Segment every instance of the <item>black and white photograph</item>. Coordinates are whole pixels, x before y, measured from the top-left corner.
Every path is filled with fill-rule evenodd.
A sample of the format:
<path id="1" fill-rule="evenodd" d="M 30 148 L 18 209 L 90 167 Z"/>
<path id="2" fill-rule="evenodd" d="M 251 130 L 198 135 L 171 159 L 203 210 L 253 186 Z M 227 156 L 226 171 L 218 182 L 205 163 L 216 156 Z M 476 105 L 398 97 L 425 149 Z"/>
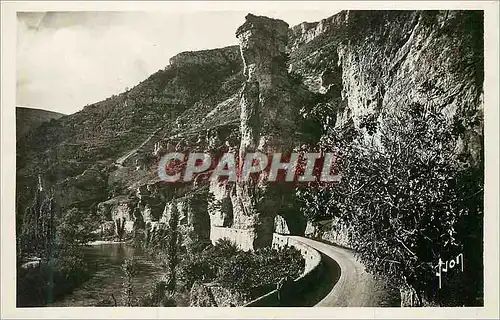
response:
<path id="1" fill-rule="evenodd" d="M 2 252 L 2 281 L 8 276 L 13 287 L 2 287 L 2 296 L 8 295 L 16 312 L 63 310 L 71 315 L 72 306 L 94 310 L 165 308 L 172 318 L 183 308 L 226 308 L 233 318 L 255 307 L 277 308 L 320 307 L 326 318 L 339 316 L 328 308 L 408 311 L 410 319 L 412 310 L 485 309 L 488 301 L 498 304 L 498 199 L 485 192 L 485 180 L 498 187 L 498 126 L 488 112 L 498 115 L 498 90 L 486 85 L 498 80 L 498 72 L 485 65 L 487 32 L 485 7 L 416 9 L 383 6 L 371 9 L 331 3 L 329 9 L 292 9 L 275 2 L 270 10 L 255 2 L 229 10 L 208 1 L 202 10 L 190 5 L 188 10 L 159 10 L 137 3 L 134 10 L 75 9 L 14 10 L 11 25 L 13 106 L 2 101 L 2 202 L 10 201 L 9 211 L 2 208 L 2 228 L 12 234 L 8 260 Z M 3 166 L 8 143 L 11 166 Z M 489 310 L 483 317 L 498 317 L 498 310 Z M 279 313 L 262 312 L 261 317 L 279 317 Z M 12 129 L 7 137 L 3 127 L 8 121 Z M 486 120 L 497 127 L 486 131 Z M 2 232 L 2 250 L 8 235 Z M 80 317 L 90 316 L 78 308 Z M 7 107 L 13 118 L 6 119 Z"/>

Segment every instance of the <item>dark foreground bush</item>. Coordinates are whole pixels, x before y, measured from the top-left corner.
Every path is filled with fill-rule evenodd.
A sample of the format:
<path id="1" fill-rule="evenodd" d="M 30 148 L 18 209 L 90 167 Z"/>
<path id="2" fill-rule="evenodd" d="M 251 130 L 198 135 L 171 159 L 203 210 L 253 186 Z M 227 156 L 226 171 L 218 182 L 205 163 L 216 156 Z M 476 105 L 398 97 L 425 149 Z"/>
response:
<path id="1" fill-rule="evenodd" d="M 394 284 L 408 292 L 414 291 L 422 299 L 444 306 L 483 306 L 483 222 L 484 166 L 480 136 L 468 129 L 468 135 L 462 134 L 470 124 L 465 127 L 464 121 L 481 121 L 464 115 L 449 119 L 442 113 L 423 105 L 414 103 L 397 113 L 390 113 L 380 116 L 385 120 L 378 124 L 371 119 L 366 121 L 367 130 L 378 130 L 378 136 L 354 135 L 348 130 L 334 132 L 324 137 L 323 147 L 338 146 L 336 166 L 342 176 L 342 183 L 319 190 L 304 188 L 300 195 L 304 201 L 303 211 L 313 221 L 319 213 L 327 212 L 349 228 L 350 245 L 356 250 L 358 258 L 366 265 L 367 271 L 388 276 Z M 446 282 L 440 288 L 436 274 L 438 260 L 449 261 L 460 254 L 464 255 L 463 272 L 456 269 L 445 274 Z M 470 140 L 469 149 L 456 147 L 466 139 Z"/>
<path id="2" fill-rule="evenodd" d="M 139 302 L 139 306 L 150 307 L 176 307 L 176 302 L 174 296 L 175 292 L 168 290 L 168 286 L 167 282 L 163 280 L 159 280 L 154 283 L 151 288 L 149 293 L 144 296 Z"/>
<path id="3" fill-rule="evenodd" d="M 91 268 L 86 264 L 81 256 L 74 255 L 68 256 L 61 256 L 50 262 L 42 262 L 38 267 L 25 269 L 18 266 L 17 271 L 17 307 L 29 307 L 44 306 L 71 292 L 76 287 L 89 279 L 92 273 Z"/>
<path id="4" fill-rule="evenodd" d="M 227 240 L 220 240 L 216 245 L 196 254 L 184 258 L 179 266 L 178 275 L 187 291 L 197 279 L 203 282 L 217 282 L 225 288 L 239 292 L 252 297 L 258 296 L 275 288 L 277 281 L 286 276 L 292 279 L 299 277 L 304 269 L 305 262 L 300 252 L 294 248 L 288 247 L 279 250 L 268 248 L 259 249 L 252 252 L 243 251 Z"/>

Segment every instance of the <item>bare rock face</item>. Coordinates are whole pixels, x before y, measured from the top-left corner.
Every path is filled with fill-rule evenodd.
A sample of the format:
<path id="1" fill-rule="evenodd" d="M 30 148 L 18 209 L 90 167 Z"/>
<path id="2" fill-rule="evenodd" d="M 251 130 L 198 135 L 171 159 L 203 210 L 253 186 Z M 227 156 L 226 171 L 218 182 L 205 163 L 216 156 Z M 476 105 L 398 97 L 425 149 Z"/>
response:
<path id="1" fill-rule="evenodd" d="M 241 117 L 240 130 L 241 136 L 240 153 L 258 150 L 265 151 L 283 147 L 283 137 L 287 137 L 287 133 L 292 134 L 295 127 L 293 110 L 290 106 L 290 94 L 287 88 L 287 61 L 288 24 L 284 21 L 248 14 L 246 18 L 246 22 L 237 30 L 236 34 L 240 44 L 240 49 L 244 64 L 244 72 L 246 79 L 240 102 Z"/>
<path id="2" fill-rule="evenodd" d="M 210 181 L 209 192 L 211 196 L 208 202 L 208 211 L 210 214 L 210 222 L 211 226 L 220 227 L 230 227 L 234 225 L 233 206 L 230 194 L 234 192 L 234 184 L 219 183 L 218 181 Z"/>
<path id="3" fill-rule="evenodd" d="M 312 223 L 308 223 L 308 227 L 306 229 L 306 235 L 310 237 L 317 238 L 338 245 L 346 247 L 351 247 L 351 243 L 349 241 L 349 235 L 352 231 L 349 227 L 342 224 L 339 218 L 333 218 L 333 219 L 320 222 Z"/>
<path id="4" fill-rule="evenodd" d="M 160 188 L 159 188 L 154 184 L 148 184 L 141 186 L 137 189 L 136 196 L 138 200 L 137 206 L 145 223 L 150 222 L 154 222 L 159 220 L 163 212 L 166 200 L 167 200 L 165 195 Z"/>
<path id="5" fill-rule="evenodd" d="M 297 49 L 302 46 L 310 42 L 319 36 L 334 30 L 338 30 L 340 26 L 342 26 L 348 18 L 348 11 L 343 11 L 335 15 L 324 19 L 323 19 L 318 22 L 304 22 L 291 28 L 289 34 L 290 38 L 290 42 L 289 46 L 292 51 Z"/>
<path id="6" fill-rule="evenodd" d="M 290 234 L 290 231 L 287 224 L 285 219 L 282 216 L 278 215 L 277 215 L 274 220 L 274 230 L 276 233 L 283 234 Z"/>
<path id="7" fill-rule="evenodd" d="M 238 154 L 240 170 L 247 153 L 261 152 L 271 157 L 276 152 L 286 154 L 292 151 L 300 142 L 298 135 L 297 105 L 292 98 L 297 85 L 291 82 L 288 72 L 288 26 L 284 21 L 248 14 L 245 22 L 236 32 L 244 65 L 245 82 L 241 91 L 240 106 L 240 141 Z M 264 182 L 266 173 L 262 173 L 259 179 L 226 184 L 211 183 L 210 190 L 213 198 L 209 205 L 212 229 L 211 237 L 213 241 L 221 237 L 226 237 L 234 241 L 244 250 L 254 249 L 271 245 L 275 224 L 275 216 L 280 215 L 289 233 L 303 234 L 305 223 L 300 217 L 298 206 L 294 206 L 295 196 L 294 186 L 288 183 Z"/>
<path id="8" fill-rule="evenodd" d="M 482 53 L 482 13 L 475 11 L 344 11 L 315 24 L 302 24 L 292 28 L 290 33 L 291 53 L 291 69 L 302 76 L 304 84 L 311 90 L 323 93 L 330 92 L 332 97 L 324 96 L 336 110 L 336 127 L 343 127 L 352 122 L 357 129 L 361 129 L 368 120 L 383 125 L 386 112 L 397 112 L 412 104 L 417 104 L 440 111 L 452 121 L 458 120 L 465 131 L 456 146 L 471 153 L 471 157 L 480 157 L 474 150 L 480 150 L 482 107 L 483 58 Z"/>
<path id="9" fill-rule="evenodd" d="M 115 226 L 115 231 L 118 235 L 122 223 L 125 231 L 130 232 L 133 230 L 134 218 L 133 212 L 134 210 L 134 205 L 131 200 L 126 196 L 119 196 L 100 203 L 97 206 L 97 210 L 98 214 L 103 220 L 108 221 L 112 221 Z"/>
<path id="10" fill-rule="evenodd" d="M 190 194 L 167 202 L 160 220 L 161 223 L 166 223 L 170 226 L 174 212 L 177 216 L 176 218 L 179 230 L 184 238 L 189 238 L 189 240 L 195 240 L 209 243 L 210 227 L 210 219 L 207 210 L 207 193 L 205 192 L 200 193 Z"/>
<path id="11" fill-rule="evenodd" d="M 195 65 L 210 64 L 226 64 L 233 63 L 241 59 L 239 53 L 238 46 L 234 46 L 226 47 L 218 49 L 202 50 L 198 51 L 189 51 L 180 53 L 174 56 L 170 60 L 170 65 L 174 65 L 178 67 L 191 66 Z"/>
<path id="12" fill-rule="evenodd" d="M 244 64 L 244 72 L 246 79 L 241 95 L 240 106 L 241 113 L 240 120 L 240 131 L 241 139 L 239 151 L 240 167 L 247 153 L 252 152 L 260 152 L 271 155 L 275 152 L 289 152 L 293 149 L 296 129 L 295 114 L 291 101 L 290 88 L 288 80 L 287 65 L 288 24 L 283 21 L 248 14 L 245 22 L 236 32 Z M 232 199 L 234 220 L 233 227 L 239 229 L 250 229 L 254 231 L 250 235 L 254 249 L 271 245 L 274 222 L 274 217 L 277 213 L 281 204 L 279 198 L 272 196 L 276 186 L 258 181 L 238 181 L 235 187 L 235 195 Z"/>

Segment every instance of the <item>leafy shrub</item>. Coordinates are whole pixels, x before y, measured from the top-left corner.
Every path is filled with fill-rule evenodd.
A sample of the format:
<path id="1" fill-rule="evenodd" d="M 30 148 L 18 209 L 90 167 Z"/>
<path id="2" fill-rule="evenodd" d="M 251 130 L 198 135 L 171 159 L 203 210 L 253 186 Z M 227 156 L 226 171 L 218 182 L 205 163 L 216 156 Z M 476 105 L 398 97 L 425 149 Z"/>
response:
<path id="1" fill-rule="evenodd" d="M 123 284 L 123 304 L 128 307 L 136 305 L 136 301 L 134 289 L 132 281 L 135 276 L 136 276 L 137 272 L 137 265 L 136 261 L 132 258 L 133 259 L 126 259 L 123 263 L 121 267 L 125 277 Z"/>
<path id="2" fill-rule="evenodd" d="M 176 303 L 174 299 L 174 293 L 168 290 L 166 281 L 161 280 L 155 282 L 152 286 L 150 292 L 144 297 L 140 300 L 139 305 L 145 307 L 175 307 Z"/>
<path id="3" fill-rule="evenodd" d="M 299 251 L 289 247 L 278 250 L 269 248 L 259 249 L 253 252 L 242 251 L 233 243 L 226 239 L 221 239 L 212 247 L 199 253 L 184 259 L 179 266 L 179 276 L 188 291 L 195 281 L 210 282 L 216 281 L 224 287 L 251 296 L 256 296 L 271 290 L 282 277 L 296 278 L 303 272 L 305 263 Z"/>
<path id="4" fill-rule="evenodd" d="M 219 239 L 215 246 L 211 246 L 206 250 L 189 255 L 183 259 L 179 267 L 179 274 L 180 280 L 184 283 L 185 287 L 189 290 L 195 281 L 199 280 L 207 282 L 212 281 L 216 278 L 218 270 L 222 267 L 223 263 L 241 251 L 237 247 L 234 243 L 226 239 Z"/>
<path id="5" fill-rule="evenodd" d="M 339 146 L 337 166 L 342 175 L 342 182 L 338 185 L 330 186 L 322 191 L 316 207 L 323 212 L 323 207 L 342 219 L 343 223 L 349 227 L 351 244 L 356 250 L 359 257 L 371 272 L 385 274 L 401 286 L 410 285 L 419 293 L 443 305 L 480 305 L 482 294 L 482 265 L 483 169 L 482 158 L 477 162 L 471 160 L 463 161 L 466 155 L 457 154 L 456 143 L 458 139 L 454 125 L 439 112 L 414 103 L 401 113 L 384 115 L 384 123 L 378 127 L 378 133 L 369 138 L 361 137 L 344 143 L 334 132 L 326 137 L 327 144 Z M 438 289 L 434 267 L 441 256 L 444 262 L 460 253 L 464 253 L 464 274 L 458 275 L 461 280 L 447 283 L 447 289 Z M 309 200 L 314 201 L 314 195 L 309 194 Z"/>
<path id="6" fill-rule="evenodd" d="M 252 255 L 242 251 L 241 251 L 223 263 L 217 274 L 217 281 L 223 286 L 240 292 L 244 292 L 250 289 L 253 285 L 253 278 L 254 272 L 252 272 L 257 266 L 255 259 L 253 259 Z"/>

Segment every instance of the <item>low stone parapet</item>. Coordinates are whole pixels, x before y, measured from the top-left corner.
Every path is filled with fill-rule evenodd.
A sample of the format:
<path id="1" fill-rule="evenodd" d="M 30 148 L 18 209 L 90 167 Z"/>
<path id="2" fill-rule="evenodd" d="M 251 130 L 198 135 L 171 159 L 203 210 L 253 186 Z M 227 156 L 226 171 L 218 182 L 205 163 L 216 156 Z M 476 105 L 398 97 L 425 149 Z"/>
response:
<path id="1" fill-rule="evenodd" d="M 228 239 L 232 242 L 238 245 L 239 248 L 246 251 L 253 249 L 253 243 L 255 235 L 254 230 L 250 229 L 238 229 L 232 228 L 211 226 L 210 237 L 211 242 L 214 244 L 221 239 Z"/>
<path id="2" fill-rule="evenodd" d="M 305 260 L 304 273 L 292 282 L 278 294 L 278 290 L 274 290 L 244 305 L 246 307 L 286 306 L 292 296 L 295 298 L 304 293 L 309 289 L 314 288 L 315 283 L 320 280 L 321 272 L 321 256 L 319 252 L 310 246 L 291 236 L 282 235 L 274 233 L 273 236 L 273 248 L 293 247 L 299 250 Z"/>

